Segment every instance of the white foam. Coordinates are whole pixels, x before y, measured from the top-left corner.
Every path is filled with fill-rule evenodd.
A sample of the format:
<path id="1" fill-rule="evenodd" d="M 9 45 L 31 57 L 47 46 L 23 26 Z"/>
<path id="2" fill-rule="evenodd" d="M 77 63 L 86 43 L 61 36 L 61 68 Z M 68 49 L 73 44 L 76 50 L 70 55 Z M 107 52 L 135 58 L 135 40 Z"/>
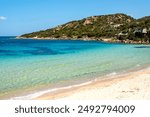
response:
<path id="1" fill-rule="evenodd" d="M 118 74 L 115 72 L 113 72 L 107 75 L 108 76 L 113 76 Z"/>
<path id="2" fill-rule="evenodd" d="M 142 65 L 138 64 L 135 66 L 138 67 Z"/>
<path id="3" fill-rule="evenodd" d="M 77 87 L 87 85 L 92 83 L 94 81 L 91 81 L 83 83 L 76 85 L 68 86 L 59 88 L 51 89 L 46 90 L 37 92 L 32 94 L 30 94 L 23 96 L 10 98 L 10 100 L 28 100 L 36 98 L 43 95 L 47 93 L 55 92 L 56 91 L 68 89 Z"/>

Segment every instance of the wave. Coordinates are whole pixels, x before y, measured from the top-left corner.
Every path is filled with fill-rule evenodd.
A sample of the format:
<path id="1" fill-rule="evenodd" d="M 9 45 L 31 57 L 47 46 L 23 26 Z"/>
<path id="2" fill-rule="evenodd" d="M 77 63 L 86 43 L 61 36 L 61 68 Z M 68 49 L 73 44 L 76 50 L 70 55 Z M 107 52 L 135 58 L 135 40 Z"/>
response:
<path id="1" fill-rule="evenodd" d="M 32 94 L 29 94 L 24 96 L 14 97 L 10 98 L 10 100 L 28 100 L 36 98 L 48 93 L 56 92 L 56 91 L 69 89 L 78 87 L 87 85 L 93 83 L 95 80 L 91 81 L 90 81 L 76 85 L 69 86 L 58 88 L 50 89 L 42 91 L 37 92 Z"/>

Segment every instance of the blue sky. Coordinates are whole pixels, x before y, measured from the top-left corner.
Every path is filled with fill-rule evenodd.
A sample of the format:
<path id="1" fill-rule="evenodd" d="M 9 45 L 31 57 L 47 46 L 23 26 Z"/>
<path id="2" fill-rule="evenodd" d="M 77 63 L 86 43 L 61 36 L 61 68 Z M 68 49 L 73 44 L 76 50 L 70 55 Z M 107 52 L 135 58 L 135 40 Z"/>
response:
<path id="1" fill-rule="evenodd" d="M 69 21 L 81 19 L 85 17 L 96 15 L 112 14 L 117 13 L 125 13 L 134 17 L 135 18 L 139 18 L 141 17 L 150 15 L 150 0 L 0 0 L 0 36 L 15 35 L 21 35 L 22 34 L 54 27 L 61 24 L 65 23 Z"/>

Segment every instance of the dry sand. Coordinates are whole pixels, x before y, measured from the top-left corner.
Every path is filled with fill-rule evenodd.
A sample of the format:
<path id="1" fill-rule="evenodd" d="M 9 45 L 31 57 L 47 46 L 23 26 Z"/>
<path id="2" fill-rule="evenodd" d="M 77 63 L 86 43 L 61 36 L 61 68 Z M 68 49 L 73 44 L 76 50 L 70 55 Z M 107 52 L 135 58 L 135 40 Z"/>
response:
<path id="1" fill-rule="evenodd" d="M 109 79 L 96 81 L 90 84 L 82 86 L 72 88 L 58 91 L 57 92 L 49 93 L 48 93 L 34 99 L 43 100 L 48 100 L 52 99 L 63 100 L 90 100 L 109 99 L 118 99 L 122 100 L 126 99 L 130 100 L 129 99 L 135 100 L 138 99 L 150 99 L 150 68 L 149 68 L 141 70 L 137 71 L 136 71 L 126 74 L 116 77 L 118 78 L 113 78 Z"/>

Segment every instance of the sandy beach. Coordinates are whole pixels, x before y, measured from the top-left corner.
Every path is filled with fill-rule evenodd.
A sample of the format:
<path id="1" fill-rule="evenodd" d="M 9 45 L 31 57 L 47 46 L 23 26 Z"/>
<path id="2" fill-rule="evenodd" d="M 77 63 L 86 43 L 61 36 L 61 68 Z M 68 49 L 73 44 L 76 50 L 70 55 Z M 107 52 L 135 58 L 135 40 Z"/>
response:
<path id="1" fill-rule="evenodd" d="M 103 80 L 93 81 L 92 83 L 82 86 L 70 88 L 51 93 L 47 93 L 36 98 L 33 99 L 40 100 L 82 100 L 88 100 L 111 99 L 123 100 L 130 99 L 132 100 L 147 99 L 145 100 L 150 99 L 150 68 L 146 68 L 148 69 L 144 69 L 128 73 L 118 76 L 114 78 L 111 78 Z"/>

